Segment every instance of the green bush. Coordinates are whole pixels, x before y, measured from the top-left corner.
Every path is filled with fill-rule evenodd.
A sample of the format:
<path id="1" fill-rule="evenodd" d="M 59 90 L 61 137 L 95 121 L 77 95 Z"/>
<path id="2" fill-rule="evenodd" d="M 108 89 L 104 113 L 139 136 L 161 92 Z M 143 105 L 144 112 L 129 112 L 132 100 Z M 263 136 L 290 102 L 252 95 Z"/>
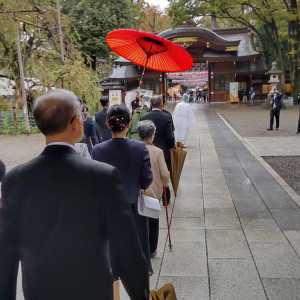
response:
<path id="1" fill-rule="evenodd" d="M 9 110 L 9 106 L 7 102 L 2 95 L 1 97 L 0 95 L 0 111 L 5 111 Z"/>

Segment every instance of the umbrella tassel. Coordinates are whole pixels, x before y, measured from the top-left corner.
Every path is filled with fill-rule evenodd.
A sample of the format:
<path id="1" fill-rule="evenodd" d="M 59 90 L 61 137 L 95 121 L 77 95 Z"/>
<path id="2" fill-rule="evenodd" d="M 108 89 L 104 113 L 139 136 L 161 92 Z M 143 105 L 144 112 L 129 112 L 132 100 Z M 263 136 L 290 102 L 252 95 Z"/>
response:
<path id="1" fill-rule="evenodd" d="M 171 242 L 170 231 L 169 219 L 168 214 L 167 201 L 166 192 L 166 188 L 164 187 L 163 191 L 164 195 L 164 199 L 166 212 L 167 226 L 168 230 L 169 246 L 170 250 L 172 250 L 172 246 Z"/>

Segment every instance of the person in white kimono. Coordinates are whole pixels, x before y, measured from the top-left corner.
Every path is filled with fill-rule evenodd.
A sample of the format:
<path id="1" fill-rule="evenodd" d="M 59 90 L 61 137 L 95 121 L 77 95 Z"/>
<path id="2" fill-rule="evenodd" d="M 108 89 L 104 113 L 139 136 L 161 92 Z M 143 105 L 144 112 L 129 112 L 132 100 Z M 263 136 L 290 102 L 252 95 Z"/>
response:
<path id="1" fill-rule="evenodd" d="M 173 113 L 173 118 L 175 126 L 175 137 L 177 142 L 182 142 L 184 146 L 185 148 L 187 144 L 187 139 L 188 135 L 189 127 L 195 123 L 195 117 L 191 107 L 189 103 L 188 104 L 189 95 L 185 93 L 182 98 L 181 102 L 178 104 L 176 106 Z"/>

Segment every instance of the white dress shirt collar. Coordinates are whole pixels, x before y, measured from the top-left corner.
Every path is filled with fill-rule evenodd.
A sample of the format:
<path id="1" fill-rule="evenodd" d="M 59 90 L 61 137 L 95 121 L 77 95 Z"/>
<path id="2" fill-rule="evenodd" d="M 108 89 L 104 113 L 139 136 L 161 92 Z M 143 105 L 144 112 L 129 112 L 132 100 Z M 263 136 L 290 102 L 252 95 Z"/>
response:
<path id="1" fill-rule="evenodd" d="M 74 149 L 75 151 L 75 147 L 71 144 L 64 142 L 53 142 L 48 144 L 47 143 L 46 147 L 54 145 L 59 145 L 68 146 Z"/>

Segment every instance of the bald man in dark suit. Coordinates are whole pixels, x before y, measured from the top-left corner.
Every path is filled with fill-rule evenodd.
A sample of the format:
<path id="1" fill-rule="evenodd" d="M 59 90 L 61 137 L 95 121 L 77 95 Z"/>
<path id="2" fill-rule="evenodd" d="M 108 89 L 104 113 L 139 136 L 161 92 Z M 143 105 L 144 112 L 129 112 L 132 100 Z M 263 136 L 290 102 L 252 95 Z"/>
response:
<path id="1" fill-rule="evenodd" d="M 110 269 L 108 250 L 108 244 L 120 268 L 120 277 L 131 299 L 149 299 L 149 276 L 146 262 L 141 250 L 131 211 L 117 170 L 112 166 L 83 158 L 75 151 L 74 146 L 83 136 L 83 119 L 81 115 L 80 104 L 73 92 L 57 89 L 48 92 L 36 100 L 33 110 L 34 117 L 38 127 L 46 137 L 46 147 L 41 155 L 7 173 L 2 184 L 2 199 L 0 205 L 0 300 L 15 300 L 17 274 L 19 261 L 22 261 L 23 289 L 25 299 L 50 300 L 100 300 L 113 300 L 113 281 Z M 126 243 L 126 249 L 122 246 Z"/>

